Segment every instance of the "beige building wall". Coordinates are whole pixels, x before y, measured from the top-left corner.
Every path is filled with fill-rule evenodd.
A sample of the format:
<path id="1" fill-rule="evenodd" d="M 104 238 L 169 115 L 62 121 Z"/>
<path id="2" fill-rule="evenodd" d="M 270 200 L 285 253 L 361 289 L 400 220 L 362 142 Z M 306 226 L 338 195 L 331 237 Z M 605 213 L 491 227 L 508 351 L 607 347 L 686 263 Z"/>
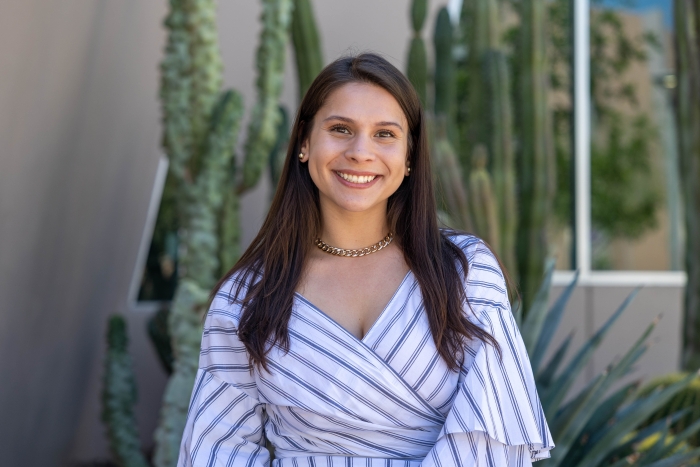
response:
<path id="1" fill-rule="evenodd" d="M 158 67 L 165 37 L 161 24 L 166 11 L 166 2 L 71 0 L 6 0 L 0 3 L 0 375 L 0 448 L 5 466 L 57 466 L 109 456 L 99 417 L 99 395 L 106 317 L 117 311 L 128 317 L 140 396 L 137 412 L 144 447 L 151 446 L 165 378 L 144 331 L 148 314 L 130 307 L 127 298 L 136 264 L 161 151 L 159 145 Z M 319 0 L 315 3 L 326 61 L 350 51 L 377 50 L 403 70 L 409 37 L 409 1 Z M 616 329 L 612 348 L 597 355 L 589 370 L 590 376 L 622 346 L 635 340 L 638 327 L 661 308 L 667 312 L 656 345 L 640 375 L 667 372 L 677 367 L 681 289 L 647 289 Z M 243 92 L 248 111 L 254 102 L 254 50 L 257 43 L 259 4 L 253 0 L 220 1 L 219 25 L 226 84 Z M 613 309 L 626 289 L 581 289 L 576 292 L 562 329 L 578 328 L 575 339 L 582 339 Z M 269 191 L 267 179 L 243 200 L 244 242 L 248 242 L 259 227 Z M 292 66 L 288 66 L 283 100 L 292 110 L 295 106 L 296 85 Z M 431 13 L 425 29 L 428 38 L 439 2 L 431 2 Z"/>

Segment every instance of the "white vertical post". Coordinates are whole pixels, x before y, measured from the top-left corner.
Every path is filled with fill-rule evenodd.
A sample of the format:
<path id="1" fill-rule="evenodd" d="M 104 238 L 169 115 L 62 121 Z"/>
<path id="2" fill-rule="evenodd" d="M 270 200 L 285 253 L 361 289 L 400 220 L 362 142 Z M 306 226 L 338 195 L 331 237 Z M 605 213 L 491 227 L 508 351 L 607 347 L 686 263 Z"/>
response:
<path id="1" fill-rule="evenodd" d="M 575 211 L 576 267 L 580 272 L 583 279 L 591 273 L 591 244 L 590 240 L 591 224 L 590 167 L 591 119 L 590 80 L 590 47 L 589 38 L 590 16 L 590 0 L 574 0 L 573 22 L 574 88 L 574 149 L 575 171 Z"/>
<path id="2" fill-rule="evenodd" d="M 158 308 L 158 302 L 138 302 L 138 294 L 145 267 L 148 254 L 158 214 L 168 172 L 169 163 L 169 159 L 159 151 L 160 155 L 154 181 L 141 240 L 137 256 L 134 272 L 132 275 L 126 306 L 126 310 L 130 310 L 143 309 L 143 311 L 156 311 Z"/>

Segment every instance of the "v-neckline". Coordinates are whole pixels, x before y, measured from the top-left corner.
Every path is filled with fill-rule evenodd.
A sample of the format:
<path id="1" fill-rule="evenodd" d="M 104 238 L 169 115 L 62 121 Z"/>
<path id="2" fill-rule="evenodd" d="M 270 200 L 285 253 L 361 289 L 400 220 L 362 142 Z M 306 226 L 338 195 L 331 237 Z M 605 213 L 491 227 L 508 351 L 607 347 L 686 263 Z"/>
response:
<path id="1" fill-rule="evenodd" d="M 385 315 L 399 293 L 402 289 L 407 280 L 413 272 L 409 269 L 387 303 L 362 338 L 359 338 L 349 331 L 328 314 L 315 305 L 300 293 L 295 291 L 294 295 L 298 298 L 310 308 L 314 310 L 324 317 L 353 339 L 365 345 L 368 337 Z"/>

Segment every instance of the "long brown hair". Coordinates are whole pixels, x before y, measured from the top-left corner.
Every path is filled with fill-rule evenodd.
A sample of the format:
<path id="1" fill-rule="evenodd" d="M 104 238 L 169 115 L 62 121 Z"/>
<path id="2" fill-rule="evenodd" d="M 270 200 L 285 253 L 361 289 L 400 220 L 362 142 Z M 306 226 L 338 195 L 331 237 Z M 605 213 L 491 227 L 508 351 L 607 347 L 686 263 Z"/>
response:
<path id="1" fill-rule="evenodd" d="M 441 357 L 452 370 L 457 369 L 461 363 L 464 340 L 477 339 L 498 346 L 492 336 L 471 322 L 464 314 L 463 306 L 466 301 L 464 282 L 468 269 L 467 259 L 462 251 L 439 229 L 438 224 L 424 114 L 417 93 L 402 73 L 382 57 L 369 53 L 340 58 L 324 68 L 311 85 L 301 103 L 293 125 L 283 170 L 268 214 L 258 234 L 236 264 L 217 284 L 212 295 L 234 274 L 241 273 L 235 295 L 243 308 L 237 335 L 246 348 L 253 364 L 267 369 L 267 355 L 272 346 L 278 345 L 285 351 L 289 350 L 288 328 L 295 292 L 314 238 L 321 232 L 321 222 L 318 191 L 310 176 L 307 164 L 300 163 L 297 157 L 302 143 L 309 135 L 315 115 L 332 92 L 345 84 L 359 82 L 380 86 L 394 97 L 404 112 L 409 126 L 408 157 L 412 170 L 388 201 L 387 210 L 388 223 L 403 251 L 404 259 L 418 281 L 434 342 Z M 242 301 L 239 297 L 244 284 L 251 283 Z"/>

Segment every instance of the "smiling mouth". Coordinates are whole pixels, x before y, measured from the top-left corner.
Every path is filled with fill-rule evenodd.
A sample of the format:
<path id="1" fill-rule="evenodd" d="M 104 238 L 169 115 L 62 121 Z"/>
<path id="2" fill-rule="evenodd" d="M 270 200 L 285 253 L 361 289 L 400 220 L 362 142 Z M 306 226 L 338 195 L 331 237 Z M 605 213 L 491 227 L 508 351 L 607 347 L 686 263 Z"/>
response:
<path id="1" fill-rule="evenodd" d="M 359 184 L 363 184 L 368 183 L 374 180 L 378 175 L 360 175 L 360 176 L 342 173 L 343 172 L 336 172 L 336 174 L 345 180 L 349 182 Z"/>

